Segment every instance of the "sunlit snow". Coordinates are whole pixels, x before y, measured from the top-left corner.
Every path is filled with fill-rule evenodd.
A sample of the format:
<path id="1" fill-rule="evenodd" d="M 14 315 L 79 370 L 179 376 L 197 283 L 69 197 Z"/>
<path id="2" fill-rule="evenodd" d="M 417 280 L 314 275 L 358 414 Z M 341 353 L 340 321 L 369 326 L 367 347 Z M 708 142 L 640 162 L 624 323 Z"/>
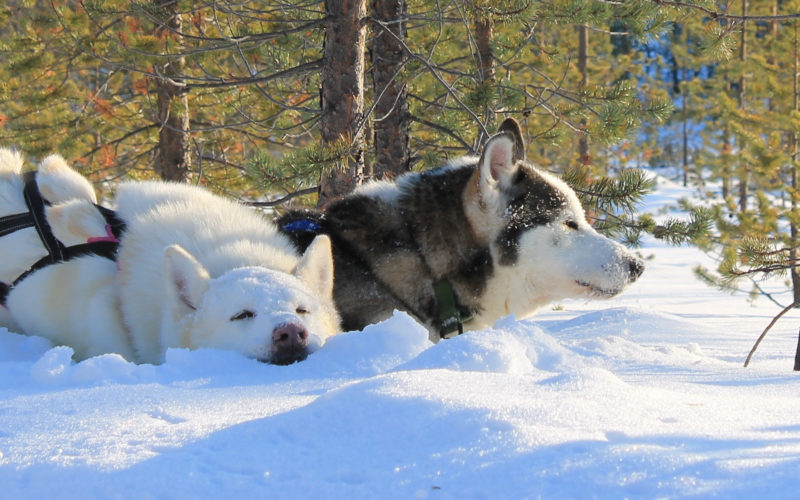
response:
<path id="1" fill-rule="evenodd" d="M 751 305 L 745 294 L 731 296 L 706 287 L 693 277 L 693 266 L 714 264 L 694 247 L 670 247 L 649 239 L 640 251 L 648 266 L 642 278 L 620 297 L 609 301 L 566 301 L 527 320 L 501 319 L 494 327 L 431 345 L 424 329 L 402 312 L 381 324 L 335 337 L 305 361 L 289 366 L 266 365 L 232 352 L 170 350 L 163 366 L 135 365 L 109 354 L 74 364 L 68 347 L 53 347 L 41 338 L 20 336 L 0 328 L 0 497 L 44 499 L 55 498 L 508 499 L 537 498 L 795 498 L 800 484 L 800 374 L 791 371 L 800 313 L 790 313 L 771 331 L 748 369 L 741 365 L 753 342 L 779 308 L 763 298 Z M 691 192 L 660 178 L 658 190 L 647 202 L 652 211 Z M 787 302 L 782 282 L 762 284 Z"/>

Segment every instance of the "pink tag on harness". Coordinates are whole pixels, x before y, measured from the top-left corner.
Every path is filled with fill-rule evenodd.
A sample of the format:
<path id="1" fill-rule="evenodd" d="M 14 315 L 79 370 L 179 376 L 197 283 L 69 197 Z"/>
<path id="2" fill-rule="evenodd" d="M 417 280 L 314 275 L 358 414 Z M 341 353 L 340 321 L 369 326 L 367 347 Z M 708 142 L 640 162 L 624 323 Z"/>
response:
<path id="1" fill-rule="evenodd" d="M 110 225 L 106 224 L 105 227 L 106 232 L 106 236 L 102 237 L 92 237 L 87 239 L 87 243 L 104 242 L 111 242 L 118 243 L 119 241 L 114 235 Z"/>

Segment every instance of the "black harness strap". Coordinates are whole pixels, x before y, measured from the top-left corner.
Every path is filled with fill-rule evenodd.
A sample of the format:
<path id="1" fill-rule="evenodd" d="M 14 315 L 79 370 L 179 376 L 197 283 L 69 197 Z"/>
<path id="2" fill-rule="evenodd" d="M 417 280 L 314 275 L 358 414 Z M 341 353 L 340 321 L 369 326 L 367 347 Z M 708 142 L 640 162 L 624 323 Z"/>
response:
<path id="1" fill-rule="evenodd" d="M 111 241 L 98 241 L 100 242 L 87 243 L 64 248 L 63 258 L 60 262 L 66 262 L 79 257 L 90 255 L 95 255 L 107 258 L 112 261 L 115 260 L 118 243 Z M 36 262 L 21 275 L 9 286 L 9 290 L 31 274 L 36 271 L 54 263 L 51 256 L 45 256 Z"/>
<path id="2" fill-rule="evenodd" d="M 118 249 L 119 243 L 114 241 L 97 241 L 90 243 L 82 244 L 68 247 L 64 247 L 62 255 L 63 259 L 59 261 L 53 261 L 52 255 L 47 255 L 39 260 L 30 267 L 22 274 L 10 285 L 0 282 L 0 305 L 5 305 L 9 292 L 23 280 L 36 271 L 55 263 L 66 262 L 83 256 L 92 255 L 101 256 L 113 261 L 116 259 L 116 254 Z"/>
<path id="3" fill-rule="evenodd" d="M 16 214 L 3 217 L 0 217 L 0 237 L 5 236 L 14 232 L 30 227 L 34 226 L 34 219 L 30 213 L 22 213 L 20 214 Z"/>
<path id="4" fill-rule="evenodd" d="M 23 193 L 27 205 L 34 222 L 34 225 L 41 240 L 48 252 L 52 262 L 59 262 L 64 260 L 64 246 L 54 235 L 45 215 L 45 202 L 40 193 L 36 181 L 36 171 L 29 171 L 24 174 L 25 184 Z"/>
<path id="5" fill-rule="evenodd" d="M 117 216 L 115 211 L 105 207 L 95 204 L 95 208 L 101 213 L 115 238 L 120 239 L 126 228 L 126 225 L 124 221 Z M 115 256 L 111 259 L 114 260 Z M 99 252 L 98 255 L 102 255 Z"/>
<path id="6" fill-rule="evenodd" d="M 49 224 L 46 219 L 45 208 L 49 203 L 42 198 L 36 182 L 36 172 L 28 172 L 24 174 L 25 183 L 23 194 L 29 212 L 7 216 L 0 218 L 0 237 L 28 227 L 34 227 L 48 253 L 31 266 L 10 284 L 0 282 L 0 305 L 5 305 L 8 296 L 12 288 L 32 273 L 49 265 L 70 260 L 87 255 L 95 255 L 115 260 L 119 244 L 118 240 L 124 231 L 126 226 L 124 222 L 118 218 L 113 210 L 98 205 L 94 206 L 103 216 L 114 238 L 101 239 L 82 244 L 66 247 L 55 237 Z"/>

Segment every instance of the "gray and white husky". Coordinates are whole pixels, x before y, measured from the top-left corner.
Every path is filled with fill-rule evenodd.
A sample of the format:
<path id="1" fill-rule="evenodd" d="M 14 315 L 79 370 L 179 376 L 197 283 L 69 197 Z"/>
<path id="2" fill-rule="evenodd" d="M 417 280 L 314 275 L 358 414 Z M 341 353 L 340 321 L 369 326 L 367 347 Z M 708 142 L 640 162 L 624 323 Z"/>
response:
<path id="1" fill-rule="evenodd" d="M 334 296 L 345 330 L 353 330 L 389 317 L 395 309 L 407 311 L 427 326 L 434 343 L 457 328 L 476 329 L 486 327 L 507 314 L 525 317 L 553 301 L 571 297 L 613 297 L 641 275 L 644 264 L 621 245 L 596 232 L 588 222 L 575 192 L 557 177 L 534 167 L 525 160 L 525 146 L 518 123 L 509 118 L 486 144 L 481 157 L 464 157 L 429 171 L 406 174 L 393 182 L 379 181 L 368 183 L 327 207 L 322 213 L 294 212 L 281 217 L 277 222 L 302 251 L 318 233 L 328 234 L 333 242 L 335 274 Z"/>

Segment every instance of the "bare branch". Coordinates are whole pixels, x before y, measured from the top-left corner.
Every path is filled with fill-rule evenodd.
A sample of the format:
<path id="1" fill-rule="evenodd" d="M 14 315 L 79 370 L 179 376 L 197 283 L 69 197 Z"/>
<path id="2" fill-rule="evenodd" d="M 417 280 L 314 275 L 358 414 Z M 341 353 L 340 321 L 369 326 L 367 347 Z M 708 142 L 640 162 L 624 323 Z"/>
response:
<path id="1" fill-rule="evenodd" d="M 414 121 L 430 127 L 440 131 L 446 134 L 454 139 L 461 144 L 468 150 L 470 154 L 475 154 L 476 152 L 471 145 L 466 142 L 459 136 L 453 131 L 447 128 L 434 123 L 412 115 L 411 119 Z"/>
<path id="2" fill-rule="evenodd" d="M 307 63 L 301 64 L 295 67 L 274 73 L 266 76 L 228 80 L 221 80 L 217 82 L 186 84 L 187 90 L 202 88 L 204 89 L 213 88 L 220 88 L 259 83 L 263 83 L 275 80 L 289 78 L 314 72 L 322 68 L 322 60 L 318 59 Z"/>
<path id="3" fill-rule="evenodd" d="M 140 133 L 150 129 L 156 128 L 161 125 L 156 123 L 152 123 L 137 128 L 131 131 L 116 139 L 108 141 L 103 142 L 103 144 L 94 148 L 83 155 L 87 157 L 92 155 L 99 151 L 104 147 L 111 145 L 117 145 L 123 142 L 133 136 Z"/>
<path id="4" fill-rule="evenodd" d="M 775 316 L 758 338 L 749 353 L 744 363 L 744 367 L 748 366 L 751 359 L 758 347 L 761 342 L 765 337 L 767 333 L 774 325 L 779 319 L 792 309 L 798 306 L 799 304 L 795 302 L 785 308 L 779 313 Z"/>
<path id="5" fill-rule="evenodd" d="M 490 135 L 486 130 L 484 125 L 480 119 L 459 97 L 456 92 L 441 76 L 438 71 L 438 68 L 427 59 L 413 52 L 404 41 L 397 36 L 394 32 L 386 27 L 380 20 L 370 17 L 369 20 L 382 29 L 384 33 L 393 38 L 399 46 L 401 46 L 408 56 L 418 61 L 425 66 L 428 70 L 440 84 L 459 105 L 462 109 L 470 115 L 473 120 L 479 127 L 483 136 L 487 137 Z"/>
<path id="6" fill-rule="evenodd" d="M 253 207 L 272 207 L 277 206 L 289 201 L 294 198 L 305 195 L 314 194 L 319 193 L 319 186 L 313 186 L 301 190 L 290 193 L 285 196 L 275 200 L 262 202 L 256 202 L 252 201 L 246 202 L 242 202 L 246 205 Z"/>

